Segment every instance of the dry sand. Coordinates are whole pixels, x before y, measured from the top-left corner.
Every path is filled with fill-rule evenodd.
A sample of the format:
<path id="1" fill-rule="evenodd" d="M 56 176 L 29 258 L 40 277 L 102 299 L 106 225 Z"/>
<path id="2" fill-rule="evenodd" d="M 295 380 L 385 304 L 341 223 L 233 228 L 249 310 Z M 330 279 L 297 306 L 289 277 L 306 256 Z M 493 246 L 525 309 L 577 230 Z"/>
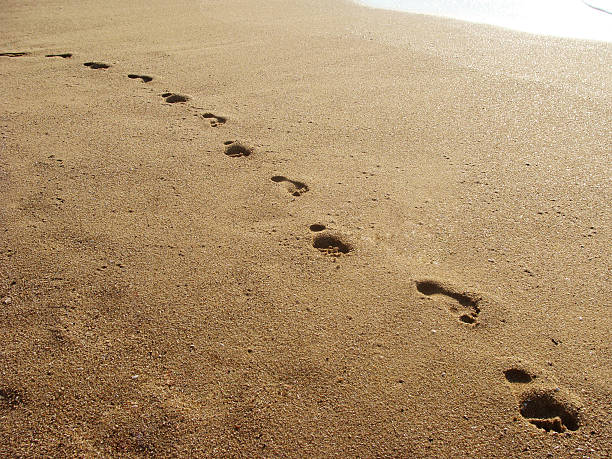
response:
<path id="1" fill-rule="evenodd" d="M 608 457 L 612 456 L 610 256 L 612 45 L 531 36 L 490 27 L 364 8 L 342 0 L 62 1 L 2 1 L 0 53 L 25 52 L 23 56 L 0 55 L 0 230 L 0 457 Z"/>

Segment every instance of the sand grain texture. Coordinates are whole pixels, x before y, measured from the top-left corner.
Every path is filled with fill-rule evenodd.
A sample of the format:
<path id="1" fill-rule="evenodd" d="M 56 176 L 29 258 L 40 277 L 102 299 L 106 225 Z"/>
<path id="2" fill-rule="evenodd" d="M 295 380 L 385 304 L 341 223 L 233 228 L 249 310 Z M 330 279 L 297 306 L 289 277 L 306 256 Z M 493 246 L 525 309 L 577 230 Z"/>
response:
<path id="1" fill-rule="evenodd" d="M 452 21 L 368 9 L 341 1 L 106 1 L 16 2 L 4 1 L 0 27 L 0 324 L 0 457 L 611 457 L 612 451 L 610 303 L 611 45 L 538 37 Z"/>

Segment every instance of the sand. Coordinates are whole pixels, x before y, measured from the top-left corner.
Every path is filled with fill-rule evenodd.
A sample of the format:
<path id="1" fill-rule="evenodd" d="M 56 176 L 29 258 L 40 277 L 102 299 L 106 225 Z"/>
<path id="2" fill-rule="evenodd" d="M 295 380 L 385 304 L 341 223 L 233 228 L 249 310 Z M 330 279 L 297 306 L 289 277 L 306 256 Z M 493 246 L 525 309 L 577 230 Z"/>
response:
<path id="1" fill-rule="evenodd" d="M 533 36 L 486 26 L 365 8 L 343 0 L 59 1 L 42 2 L 7 0 L 0 19 L 0 53 L 26 53 L 0 56 L 0 342 L 0 457 L 610 457 L 612 453 L 611 237 L 610 222 L 612 44 Z"/>

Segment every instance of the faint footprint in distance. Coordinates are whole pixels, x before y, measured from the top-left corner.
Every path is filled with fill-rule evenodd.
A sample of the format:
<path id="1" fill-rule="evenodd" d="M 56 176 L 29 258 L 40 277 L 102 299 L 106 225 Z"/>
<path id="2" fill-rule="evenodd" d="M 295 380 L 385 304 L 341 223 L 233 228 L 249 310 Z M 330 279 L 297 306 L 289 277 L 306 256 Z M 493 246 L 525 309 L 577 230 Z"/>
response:
<path id="1" fill-rule="evenodd" d="M 67 58 L 71 58 L 72 57 L 72 53 L 62 53 L 60 54 L 48 54 L 44 57 L 52 58 L 53 57 Z"/>
<path id="2" fill-rule="evenodd" d="M 286 177 L 277 175 L 272 177 L 271 176 L 271 180 L 276 183 L 284 183 L 289 193 L 294 196 L 300 196 L 304 193 L 308 192 L 309 188 L 306 184 L 302 182 L 289 179 Z"/>
<path id="3" fill-rule="evenodd" d="M 254 150 L 252 147 L 248 147 L 238 142 L 232 141 L 227 141 L 223 143 L 226 145 L 225 151 L 225 155 L 232 157 L 247 157 L 253 154 Z"/>
<path id="4" fill-rule="evenodd" d="M 2 52 L 0 55 L 2 57 L 21 57 L 26 56 L 32 54 L 29 52 Z"/>
<path id="5" fill-rule="evenodd" d="M 428 297 L 437 297 L 445 301 L 450 310 L 458 315 L 459 320 L 463 323 L 473 325 L 477 324 L 477 318 L 480 313 L 480 309 L 478 305 L 479 300 L 472 295 L 457 292 L 447 287 L 436 281 L 430 280 L 426 280 L 416 282 L 416 289 L 422 294 Z"/>
<path id="6" fill-rule="evenodd" d="M 144 75 L 131 74 L 127 74 L 128 78 L 133 79 L 140 79 L 144 82 L 147 83 L 153 80 L 153 77 L 148 76 Z"/>
<path id="7" fill-rule="evenodd" d="M 92 69 L 107 69 L 111 67 L 109 64 L 98 62 L 87 62 L 83 64 L 83 65 Z"/>
<path id="8" fill-rule="evenodd" d="M 214 113 L 206 113 L 202 114 L 202 117 L 209 120 L 212 127 L 216 127 L 224 124 L 227 122 L 227 118 L 222 116 L 212 114 Z"/>
<path id="9" fill-rule="evenodd" d="M 164 101 L 171 104 L 178 103 L 183 103 L 188 101 L 190 97 L 183 95 L 174 93 L 167 92 L 160 95 L 166 100 Z"/>

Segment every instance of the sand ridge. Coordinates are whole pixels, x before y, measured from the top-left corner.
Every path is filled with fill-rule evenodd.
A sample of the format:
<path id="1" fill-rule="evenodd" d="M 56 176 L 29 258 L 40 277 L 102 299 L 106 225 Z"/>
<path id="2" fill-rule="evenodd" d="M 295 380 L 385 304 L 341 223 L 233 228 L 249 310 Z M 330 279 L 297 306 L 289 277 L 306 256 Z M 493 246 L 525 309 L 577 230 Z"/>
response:
<path id="1" fill-rule="evenodd" d="M 6 456 L 279 457 L 605 457 L 610 454 L 609 279 L 605 258 L 609 258 L 609 137 L 599 129 L 610 116 L 599 96 L 596 60 L 583 72 L 591 76 L 578 86 L 566 75 L 546 82 L 558 57 L 545 61 L 545 48 L 609 54 L 609 48 L 567 42 L 519 43 L 523 35 L 469 28 L 435 19 L 424 25 L 410 16 L 371 11 L 341 2 L 297 2 L 291 6 L 243 1 L 231 5 L 182 3 L 172 12 L 160 1 L 145 10 L 155 25 L 176 18 L 185 29 L 156 27 L 155 44 L 136 44 L 131 55 L 122 51 L 151 27 L 142 19 L 143 5 L 115 6 L 107 29 L 86 28 L 101 44 L 77 31 L 61 49 L 22 40 L 0 56 L 4 76 L 0 181 L 3 185 L 1 268 L 3 362 L 0 375 L 0 427 Z M 540 57 L 542 69 L 532 75 L 527 67 L 504 73 L 504 65 L 461 54 L 448 61 L 457 45 L 443 37 L 452 31 L 480 40 L 487 36 Z M 109 13 L 104 5 L 82 8 L 65 1 L 64 17 L 91 23 Z M 11 5 L 3 37 L 20 37 L 15 20 L 26 6 Z M 419 39 L 438 34 L 437 50 L 422 52 Z M 51 10 L 42 6 L 28 21 L 44 25 Z"/>

